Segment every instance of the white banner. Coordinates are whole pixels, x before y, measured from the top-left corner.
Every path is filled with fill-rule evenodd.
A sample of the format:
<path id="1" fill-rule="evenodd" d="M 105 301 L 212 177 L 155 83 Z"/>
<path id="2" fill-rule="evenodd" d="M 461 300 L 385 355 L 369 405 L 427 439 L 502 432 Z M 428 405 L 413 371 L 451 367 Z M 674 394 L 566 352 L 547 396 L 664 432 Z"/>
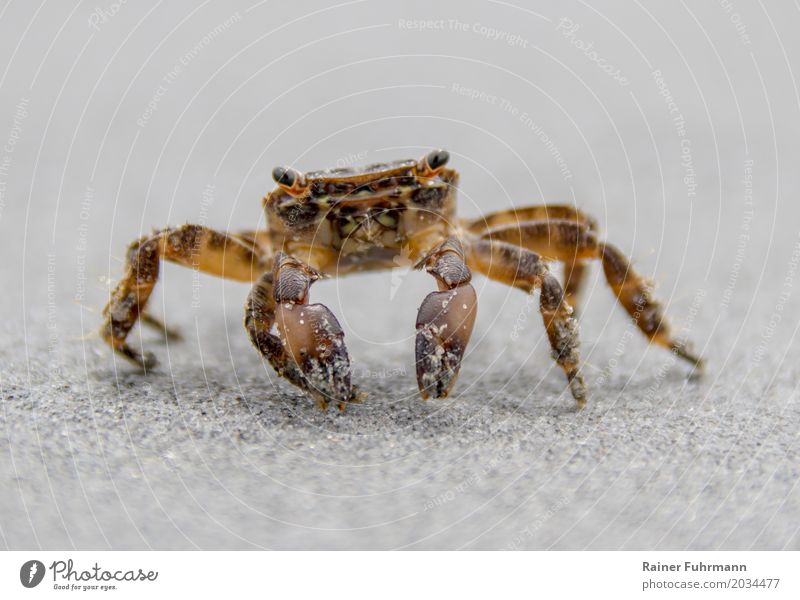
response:
<path id="1" fill-rule="evenodd" d="M 595 597 L 600 593 L 619 598 L 647 597 L 724 598 L 800 598 L 799 554 L 795 552 L 413 552 L 146 552 L 106 551 L 74 552 L 13 551 L 0 554 L 0 598 L 27 598 L 51 596 L 79 598 L 136 598 L 217 597 L 251 597 L 254 592 L 267 597 L 292 598 L 374 598 L 471 597 Z"/>

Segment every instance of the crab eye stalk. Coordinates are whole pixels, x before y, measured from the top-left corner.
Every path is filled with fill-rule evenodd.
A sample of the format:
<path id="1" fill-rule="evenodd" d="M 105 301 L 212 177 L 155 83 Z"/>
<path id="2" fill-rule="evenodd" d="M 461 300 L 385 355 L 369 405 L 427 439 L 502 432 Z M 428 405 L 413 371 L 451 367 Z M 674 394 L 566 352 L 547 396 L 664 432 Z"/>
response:
<path id="1" fill-rule="evenodd" d="M 295 196 L 302 195 L 305 184 L 305 177 L 298 171 L 289 167 L 284 167 L 278 166 L 273 169 L 272 174 L 273 178 L 278 185 L 288 193 Z"/>
<path id="2" fill-rule="evenodd" d="M 448 152 L 439 148 L 429 153 L 420 161 L 419 168 L 423 176 L 428 176 L 436 174 L 445 166 L 448 161 L 450 156 Z"/>

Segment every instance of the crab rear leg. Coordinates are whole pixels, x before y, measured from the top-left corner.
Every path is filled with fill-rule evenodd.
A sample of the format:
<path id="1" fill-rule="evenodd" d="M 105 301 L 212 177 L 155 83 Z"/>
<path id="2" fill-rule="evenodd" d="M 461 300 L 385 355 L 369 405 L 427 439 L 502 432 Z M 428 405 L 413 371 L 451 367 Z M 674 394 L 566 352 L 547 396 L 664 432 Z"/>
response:
<path id="1" fill-rule="evenodd" d="M 592 216 L 570 205 L 556 204 L 538 204 L 493 212 L 476 219 L 466 219 L 461 221 L 462 227 L 472 233 L 481 234 L 492 228 L 500 226 L 517 224 L 527 221 L 543 221 L 562 220 L 574 222 L 592 231 L 597 231 L 597 222 Z"/>
<path id="2" fill-rule="evenodd" d="M 262 276 L 254 287 L 247 301 L 245 313 L 245 325 L 255 346 L 269 361 L 278 373 L 305 391 L 324 410 L 332 401 L 341 409 L 349 402 L 357 401 L 357 393 L 351 383 L 350 361 L 344 342 L 344 334 L 336 318 L 328 308 L 321 304 L 308 304 L 309 289 L 312 283 L 322 277 L 320 273 L 295 257 L 279 252 L 275 257 L 273 271 Z M 278 332 L 277 336 L 270 332 L 274 323 Z"/>
<path id="3" fill-rule="evenodd" d="M 140 314 L 139 321 L 141 324 L 150 328 L 161 335 L 163 341 L 171 340 L 170 341 L 178 342 L 183 340 L 183 336 L 180 330 L 169 325 L 162 320 L 146 311 Z"/>
<path id="4" fill-rule="evenodd" d="M 583 290 L 590 273 L 590 269 L 588 261 L 577 259 L 565 261 L 564 272 L 564 292 L 566 300 L 573 309 L 574 316 L 578 317 L 579 307 Z"/>
<path id="5" fill-rule="evenodd" d="M 585 225 L 569 219 L 545 221 L 532 221 L 500 226 L 487 230 L 482 234 L 484 238 L 520 245 L 550 258 L 566 262 L 593 259 L 601 260 L 607 282 L 623 307 L 650 342 L 668 349 L 697 368 L 702 369 L 704 360 L 692 352 L 684 341 L 673 337 L 663 307 L 653 295 L 651 282 L 636 272 L 624 254 L 614 246 L 599 240 L 595 231 Z"/>
<path id="6" fill-rule="evenodd" d="M 486 240 L 475 240 L 468 245 L 468 264 L 475 270 L 494 280 L 519 288 L 529 293 L 540 287 L 540 311 L 544 322 L 554 358 L 564 371 L 570 386 L 571 392 L 580 408 L 586 404 L 586 387 L 580 371 L 578 325 L 572 314 L 572 309 L 566 301 L 561 286 L 558 281 L 549 271 L 547 266 L 535 252 L 508 243 Z"/>
<path id="7" fill-rule="evenodd" d="M 418 312 L 416 327 L 416 370 L 419 389 L 423 399 L 446 397 L 456 380 L 464 353 L 473 329 L 477 305 L 476 292 L 470 283 L 471 274 L 465 262 L 462 245 L 457 238 L 451 236 L 427 255 L 417 266 L 423 267 L 436 278 L 439 290 L 431 293 L 425 298 Z"/>
<path id="8" fill-rule="evenodd" d="M 513 232 L 514 226 L 532 222 L 545 223 L 554 221 L 574 223 L 579 229 L 597 232 L 597 223 L 593 217 L 571 205 L 555 204 L 540 204 L 503 210 L 487 214 L 477 219 L 462 221 L 462 228 L 481 236 L 487 235 L 491 238 L 491 229 L 502 228 Z M 588 261 L 579 257 L 579 248 L 571 253 L 568 246 L 563 253 L 562 259 L 564 263 L 564 292 L 567 301 L 577 314 L 581 294 L 590 272 Z M 501 240 L 521 246 L 539 253 L 546 259 L 550 257 L 538 246 L 528 245 L 522 238 L 523 232 L 519 230 L 519 234 L 514 240 L 506 239 Z M 547 249 L 550 239 L 546 238 L 543 245 Z"/>

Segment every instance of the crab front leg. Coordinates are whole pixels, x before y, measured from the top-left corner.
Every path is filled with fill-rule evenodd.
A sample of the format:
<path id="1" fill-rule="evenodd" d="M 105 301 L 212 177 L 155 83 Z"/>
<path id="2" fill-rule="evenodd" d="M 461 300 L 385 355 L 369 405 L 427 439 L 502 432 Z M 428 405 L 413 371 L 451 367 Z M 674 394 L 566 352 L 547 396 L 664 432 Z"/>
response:
<path id="1" fill-rule="evenodd" d="M 336 318 L 328 308 L 321 304 L 307 304 L 311 283 L 323 277 L 318 271 L 295 257 L 280 252 L 275 256 L 273 270 L 260 278 L 249 295 L 245 310 L 245 326 L 254 345 L 271 364 L 278 374 L 302 389 L 324 410 L 333 401 L 341 410 L 348 402 L 357 401 L 357 394 L 351 383 L 351 371 L 349 358 L 344 342 L 344 334 Z M 274 323 L 278 332 L 277 336 L 270 332 Z"/>
<path id="2" fill-rule="evenodd" d="M 423 399 L 446 397 L 456 380 L 464 353 L 473 329 L 477 305 L 477 297 L 471 282 L 471 273 L 465 262 L 462 245 L 456 237 L 450 237 L 426 255 L 417 267 L 423 267 L 436 278 L 439 290 L 431 293 L 425 298 L 418 312 L 416 324 L 416 370 L 419 389 Z"/>
<path id="3" fill-rule="evenodd" d="M 159 276 L 160 261 L 164 260 L 196 269 L 202 272 L 240 281 L 251 281 L 264 269 L 263 249 L 255 238 L 245 238 L 233 233 L 218 232 L 202 226 L 186 224 L 182 226 L 162 230 L 133 242 L 128 248 L 125 274 L 111 294 L 110 300 L 103 312 L 104 320 L 100 333 L 102 339 L 118 353 L 146 370 L 155 366 L 156 360 L 153 354 L 141 351 L 127 344 L 127 338 L 131 330 L 140 319 L 147 324 L 154 325 L 165 331 L 165 326 L 145 312 L 145 307 Z"/>

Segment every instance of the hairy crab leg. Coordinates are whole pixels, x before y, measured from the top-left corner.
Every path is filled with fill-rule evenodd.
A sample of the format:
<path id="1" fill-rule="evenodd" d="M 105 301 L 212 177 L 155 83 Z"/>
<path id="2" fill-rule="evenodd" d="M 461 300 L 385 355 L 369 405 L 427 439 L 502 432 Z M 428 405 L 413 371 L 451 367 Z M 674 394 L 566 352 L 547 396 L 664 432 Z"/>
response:
<path id="1" fill-rule="evenodd" d="M 527 222 L 537 222 L 566 221 L 574 223 L 579 227 L 593 232 L 597 231 L 597 223 L 593 217 L 571 205 L 553 204 L 540 204 L 492 212 L 477 219 L 463 220 L 462 225 L 466 230 L 482 236 L 494 228 L 505 226 L 509 228 Z M 580 250 L 576 248 L 572 255 L 565 251 L 562 259 L 565 265 L 564 280 L 564 291 L 567 300 L 577 315 L 580 296 L 590 272 L 588 261 L 577 257 Z M 540 254 L 545 260 L 550 259 L 541 247 L 529 247 L 519 239 L 513 241 L 505 240 L 530 249 Z"/>
<path id="2" fill-rule="evenodd" d="M 586 226 L 571 220 L 532 221 L 500 226 L 484 231 L 482 238 L 515 244 L 539 253 L 548 258 L 569 262 L 591 259 L 601 259 L 607 282 L 623 307 L 650 342 L 668 349 L 698 369 L 703 369 L 703 359 L 692 352 L 685 341 L 673 337 L 663 307 L 654 296 L 651 282 L 637 273 L 622 252 L 612 245 L 599 240 L 596 233 Z"/>
<path id="3" fill-rule="evenodd" d="M 526 221 L 544 221 L 561 220 L 570 221 L 581 225 L 592 231 L 597 231 L 597 223 L 592 216 L 572 206 L 559 204 L 540 204 L 507 209 L 490 213 L 475 219 L 466 219 L 461 221 L 462 227 L 468 231 L 479 235 L 494 227 L 517 224 Z"/>
<path id="4" fill-rule="evenodd" d="M 549 271 L 547 266 L 535 252 L 508 243 L 486 240 L 474 240 L 468 246 L 468 255 L 469 265 L 475 270 L 494 280 L 519 288 L 529 293 L 540 287 L 540 309 L 552 350 L 553 357 L 563 370 L 567 378 L 571 392 L 579 407 L 586 406 L 586 388 L 580 369 L 578 324 L 572 316 L 572 309 L 566 301 L 561 287 L 558 281 Z"/>
<path id="5" fill-rule="evenodd" d="M 158 279 L 161 259 L 219 276 L 240 281 L 252 281 L 262 272 L 264 265 L 262 252 L 253 240 L 247 240 L 234 234 L 218 232 L 202 226 L 188 224 L 179 227 L 166 229 L 136 241 L 129 246 L 126 259 L 126 273 L 112 292 L 109 302 L 103 311 L 104 321 L 101 330 L 101 337 L 118 353 L 146 370 L 155 366 L 156 360 L 152 353 L 140 351 L 127 343 L 127 336 L 140 318 L 150 324 L 154 319 L 146 315 L 145 306 Z"/>

